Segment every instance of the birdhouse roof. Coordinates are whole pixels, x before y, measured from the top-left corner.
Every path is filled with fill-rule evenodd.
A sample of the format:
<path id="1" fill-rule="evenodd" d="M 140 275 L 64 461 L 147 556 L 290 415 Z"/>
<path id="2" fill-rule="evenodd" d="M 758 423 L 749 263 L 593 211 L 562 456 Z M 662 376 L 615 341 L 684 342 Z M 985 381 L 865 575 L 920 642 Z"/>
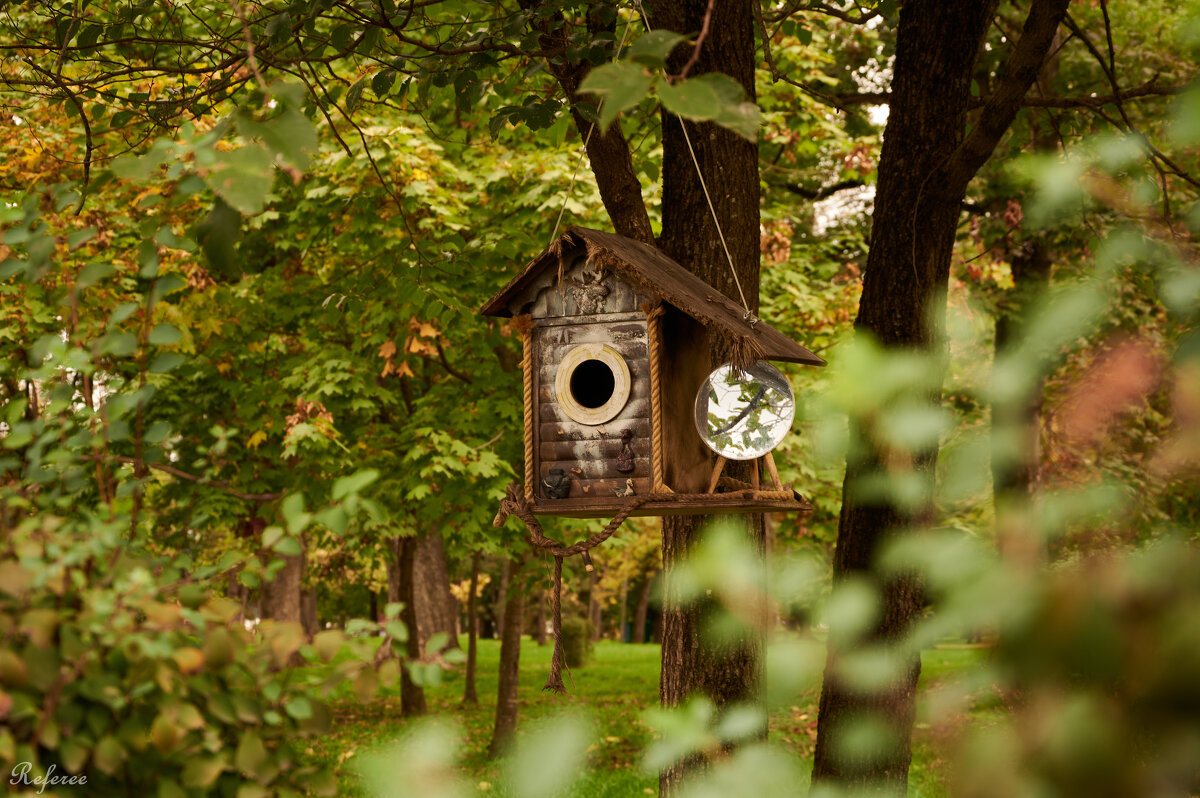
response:
<path id="1" fill-rule="evenodd" d="M 482 315 L 511 317 L 508 305 L 512 297 L 523 290 L 551 266 L 557 268 L 562 260 L 582 248 L 590 259 L 597 258 L 604 267 L 610 269 L 646 295 L 652 295 L 675 307 L 705 326 L 739 343 L 739 350 L 753 352 L 755 358 L 824 366 L 824 360 L 761 320 L 752 324 L 745 317 L 744 309 L 654 247 L 620 235 L 574 226 L 529 263 L 514 279 L 480 309 Z"/>

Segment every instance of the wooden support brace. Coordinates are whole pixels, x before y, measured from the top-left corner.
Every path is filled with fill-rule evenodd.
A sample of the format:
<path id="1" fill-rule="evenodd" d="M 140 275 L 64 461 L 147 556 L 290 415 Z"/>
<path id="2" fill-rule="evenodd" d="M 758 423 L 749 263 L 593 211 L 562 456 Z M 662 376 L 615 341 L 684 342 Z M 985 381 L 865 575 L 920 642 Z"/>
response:
<path id="1" fill-rule="evenodd" d="M 769 451 L 763 455 L 768 471 L 772 479 L 774 488 L 778 491 L 782 491 L 784 487 L 781 481 L 772 453 Z"/>
<path id="2" fill-rule="evenodd" d="M 752 490 L 757 491 L 760 489 L 760 463 L 758 458 L 752 462 L 750 478 L 750 482 Z"/>
<path id="3" fill-rule="evenodd" d="M 715 490 L 726 462 L 725 456 L 718 456 L 706 493 L 712 494 Z"/>

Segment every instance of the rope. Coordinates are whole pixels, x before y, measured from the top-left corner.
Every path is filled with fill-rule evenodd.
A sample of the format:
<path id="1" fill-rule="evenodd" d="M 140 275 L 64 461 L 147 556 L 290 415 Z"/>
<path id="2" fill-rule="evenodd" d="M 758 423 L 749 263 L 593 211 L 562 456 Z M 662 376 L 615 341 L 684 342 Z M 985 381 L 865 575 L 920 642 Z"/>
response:
<path id="1" fill-rule="evenodd" d="M 555 555 L 552 582 L 552 631 L 555 640 L 550 672 L 543 690 L 551 690 L 561 694 L 567 692 L 562 677 L 562 672 L 565 656 L 562 637 L 561 599 L 562 581 L 562 572 L 563 558 Z"/>
<path id="2" fill-rule="evenodd" d="M 670 489 L 666 487 L 664 479 L 663 452 L 663 432 L 660 363 L 661 349 L 661 319 L 665 312 L 665 308 L 661 303 L 651 308 L 644 308 L 647 317 L 649 340 L 649 365 L 650 375 L 652 427 L 652 494 L 670 493 Z"/>
<path id="3" fill-rule="evenodd" d="M 705 181 L 687 129 L 682 117 L 677 116 L 691 158 L 717 231 L 725 255 L 745 312 L 744 319 L 753 327 L 759 320 L 750 309 L 740 282 L 734 262 L 728 247 L 712 200 Z M 647 31 L 652 32 L 648 17 L 642 4 L 642 0 L 637 0 L 637 5 Z"/>
<path id="4" fill-rule="evenodd" d="M 533 364 L 532 357 L 533 349 L 532 324 L 527 322 L 517 325 L 521 328 L 523 345 L 522 367 L 523 377 L 524 443 L 524 458 L 525 492 L 527 500 L 532 501 L 534 494 L 534 429 L 533 406 Z"/>

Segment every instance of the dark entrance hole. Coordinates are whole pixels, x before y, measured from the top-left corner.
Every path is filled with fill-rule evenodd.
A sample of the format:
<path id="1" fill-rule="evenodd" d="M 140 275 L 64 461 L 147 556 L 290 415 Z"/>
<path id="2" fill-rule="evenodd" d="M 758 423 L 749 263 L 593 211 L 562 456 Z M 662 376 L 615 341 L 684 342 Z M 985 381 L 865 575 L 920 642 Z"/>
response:
<path id="1" fill-rule="evenodd" d="M 580 363 L 571 374 L 570 383 L 570 391 L 576 402 L 586 408 L 592 409 L 604 406 L 612 397 L 615 387 L 615 377 L 610 366 L 600 360 L 589 359 Z"/>

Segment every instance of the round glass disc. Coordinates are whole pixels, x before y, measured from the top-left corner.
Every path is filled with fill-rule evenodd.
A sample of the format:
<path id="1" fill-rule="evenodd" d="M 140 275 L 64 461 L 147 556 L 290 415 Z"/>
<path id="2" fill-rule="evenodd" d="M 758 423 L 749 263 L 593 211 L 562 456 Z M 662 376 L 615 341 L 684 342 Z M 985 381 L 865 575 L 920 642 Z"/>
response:
<path id="1" fill-rule="evenodd" d="M 722 365 L 712 372 L 697 393 L 695 404 L 695 423 L 702 440 L 716 453 L 730 460 L 752 460 L 778 447 L 790 429 L 795 415 L 795 398 L 787 379 L 777 368 L 763 361 L 759 361 L 741 371 L 729 365 Z"/>

